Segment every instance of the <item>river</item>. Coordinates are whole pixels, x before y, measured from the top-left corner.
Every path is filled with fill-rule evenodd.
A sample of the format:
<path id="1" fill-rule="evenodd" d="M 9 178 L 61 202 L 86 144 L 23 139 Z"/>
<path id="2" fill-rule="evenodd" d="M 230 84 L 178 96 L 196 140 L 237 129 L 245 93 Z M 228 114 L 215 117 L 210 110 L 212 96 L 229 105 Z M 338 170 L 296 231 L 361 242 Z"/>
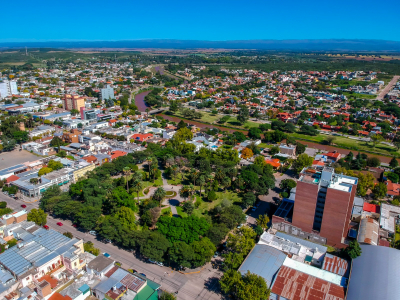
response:
<path id="1" fill-rule="evenodd" d="M 135 95 L 134 100 L 135 98 L 135 104 L 140 112 L 145 112 L 147 108 L 149 108 L 146 104 L 144 100 L 145 96 L 149 94 L 152 91 L 148 90 L 150 91 L 145 91 Z"/>

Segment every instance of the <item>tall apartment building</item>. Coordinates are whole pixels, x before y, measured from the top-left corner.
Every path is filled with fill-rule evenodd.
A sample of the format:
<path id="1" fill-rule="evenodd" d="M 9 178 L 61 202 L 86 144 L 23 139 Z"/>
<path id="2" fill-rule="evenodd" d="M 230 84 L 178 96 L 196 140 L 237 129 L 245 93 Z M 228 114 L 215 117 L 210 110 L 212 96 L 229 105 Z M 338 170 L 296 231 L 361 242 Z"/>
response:
<path id="1" fill-rule="evenodd" d="M 64 99 L 63 100 L 63 108 L 67 110 L 70 110 L 75 109 L 79 111 L 80 112 L 81 107 L 85 107 L 85 99 L 77 95 L 65 95 Z"/>
<path id="2" fill-rule="evenodd" d="M 293 200 L 283 201 L 273 218 L 273 222 L 281 222 L 288 223 L 296 227 L 305 232 L 318 235 L 326 239 L 328 245 L 339 247 L 344 247 L 349 227 L 354 199 L 358 182 L 357 178 L 335 173 L 333 168 L 329 167 L 325 167 L 321 169 L 309 167 L 302 170 L 295 191 L 295 195 L 290 197 Z"/>
<path id="3" fill-rule="evenodd" d="M 101 100 L 109 99 L 113 99 L 115 98 L 114 93 L 114 89 L 112 88 L 108 85 L 107 84 L 106 88 L 101 89 Z"/>

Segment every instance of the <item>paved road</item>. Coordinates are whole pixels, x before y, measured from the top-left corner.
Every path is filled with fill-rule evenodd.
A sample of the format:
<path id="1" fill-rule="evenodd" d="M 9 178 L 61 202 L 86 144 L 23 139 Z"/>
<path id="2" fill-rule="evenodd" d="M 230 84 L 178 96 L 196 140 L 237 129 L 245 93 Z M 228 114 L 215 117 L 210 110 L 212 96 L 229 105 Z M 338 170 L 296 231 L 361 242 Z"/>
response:
<path id="1" fill-rule="evenodd" d="M 376 99 L 379 100 L 383 100 L 386 95 L 393 87 L 400 77 L 400 76 L 394 76 L 393 78 L 387 85 L 380 93 L 377 97 Z"/>
<path id="2" fill-rule="evenodd" d="M 81 232 L 74 228 L 69 220 L 56 219 L 49 216 L 47 223 L 49 227 L 62 233 L 66 232 L 70 232 L 76 237 L 85 241 L 92 241 L 96 247 L 100 249 L 100 251 L 109 253 L 114 260 L 120 262 L 125 269 L 134 269 L 141 273 L 145 273 L 149 279 L 154 281 L 162 285 L 161 289 L 166 290 L 170 292 L 174 292 L 178 291 L 178 299 L 187 300 L 195 299 L 206 300 L 222 299 L 221 295 L 216 292 L 218 288 L 218 281 L 223 273 L 212 268 L 211 263 L 206 264 L 201 273 L 191 274 L 184 274 L 174 271 L 167 267 L 160 267 L 156 265 L 147 263 L 136 258 L 133 253 L 122 249 L 112 244 L 106 244 L 97 240 L 94 236 Z M 38 207 L 39 202 L 27 203 L 20 200 L 15 200 L 0 193 L 0 201 L 6 201 L 9 207 L 15 209 L 21 209 L 21 204 L 25 204 L 27 210 Z M 58 226 L 56 222 L 62 222 L 64 226 Z"/>

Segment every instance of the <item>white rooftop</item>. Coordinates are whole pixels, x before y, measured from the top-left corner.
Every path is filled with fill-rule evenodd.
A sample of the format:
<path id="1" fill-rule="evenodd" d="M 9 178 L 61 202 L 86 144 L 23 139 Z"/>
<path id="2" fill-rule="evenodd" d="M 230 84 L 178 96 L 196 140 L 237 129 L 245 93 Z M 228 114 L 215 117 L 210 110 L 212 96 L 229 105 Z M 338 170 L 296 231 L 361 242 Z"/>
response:
<path id="1" fill-rule="evenodd" d="M 382 203 L 380 209 L 381 209 L 380 214 L 380 226 L 381 228 L 390 232 L 393 233 L 395 232 L 395 219 L 396 215 L 400 215 L 400 207 L 389 205 L 385 203 Z"/>
<path id="2" fill-rule="evenodd" d="M 283 265 L 293 269 L 304 273 L 309 275 L 332 283 L 337 285 L 342 286 L 342 276 L 323 270 L 298 261 L 296 261 L 288 257 L 286 257 L 285 262 L 284 260 Z"/>
<path id="3" fill-rule="evenodd" d="M 347 192 L 350 192 L 353 184 L 354 186 L 358 180 L 355 178 L 344 177 L 339 175 L 335 175 L 335 176 L 332 180 L 329 185 L 329 188 L 331 188 Z"/>

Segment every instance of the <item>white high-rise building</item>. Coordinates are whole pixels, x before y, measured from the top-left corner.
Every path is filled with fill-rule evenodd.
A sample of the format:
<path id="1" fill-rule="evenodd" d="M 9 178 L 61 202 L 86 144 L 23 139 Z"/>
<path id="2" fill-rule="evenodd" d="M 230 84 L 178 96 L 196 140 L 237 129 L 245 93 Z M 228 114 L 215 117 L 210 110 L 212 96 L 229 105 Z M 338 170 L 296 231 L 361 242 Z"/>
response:
<path id="1" fill-rule="evenodd" d="M 115 99 L 114 93 L 114 89 L 112 88 L 108 85 L 106 86 L 108 87 L 101 89 L 101 100 L 110 99 Z"/>

